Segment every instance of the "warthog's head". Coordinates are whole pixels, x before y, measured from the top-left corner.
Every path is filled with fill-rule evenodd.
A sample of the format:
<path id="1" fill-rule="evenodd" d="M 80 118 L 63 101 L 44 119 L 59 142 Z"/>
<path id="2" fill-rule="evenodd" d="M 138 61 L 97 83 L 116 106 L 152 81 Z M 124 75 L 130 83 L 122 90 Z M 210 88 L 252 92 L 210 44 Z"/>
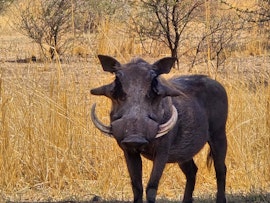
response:
<path id="1" fill-rule="evenodd" d="M 175 58 L 167 57 L 157 61 L 153 64 L 150 64 L 141 59 L 136 59 L 127 64 L 122 65 L 115 59 L 108 56 L 100 55 L 98 56 L 104 70 L 115 74 L 115 80 L 110 84 L 99 87 L 91 90 L 91 93 L 95 95 L 104 95 L 112 100 L 112 108 L 110 116 L 110 126 L 106 126 L 100 122 L 95 113 L 95 103 L 92 108 L 91 117 L 93 122 L 97 128 L 103 132 L 112 136 L 117 140 L 121 147 L 129 149 L 138 149 L 161 136 L 167 134 L 174 126 L 177 120 L 177 110 L 172 104 L 170 96 L 177 96 L 182 94 L 165 80 L 158 76 L 162 74 L 169 73 L 176 59 Z"/>

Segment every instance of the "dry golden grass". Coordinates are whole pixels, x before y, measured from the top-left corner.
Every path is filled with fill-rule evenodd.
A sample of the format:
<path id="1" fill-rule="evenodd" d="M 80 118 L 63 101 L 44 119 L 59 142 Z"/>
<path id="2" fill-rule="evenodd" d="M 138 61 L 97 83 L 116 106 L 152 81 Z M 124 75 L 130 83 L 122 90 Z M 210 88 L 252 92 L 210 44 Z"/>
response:
<path id="1" fill-rule="evenodd" d="M 110 109 L 110 101 L 106 98 L 93 96 L 89 94 L 90 89 L 112 81 L 114 76 L 103 72 L 95 56 L 87 61 L 81 61 L 76 57 L 68 61 L 51 63 L 31 63 L 19 64 L 5 61 L 39 54 L 34 45 L 18 34 L 11 36 L 2 30 L 7 30 L 3 26 L 0 33 L 0 161 L 0 201 L 53 201 L 71 199 L 86 201 L 97 195 L 105 199 L 132 200 L 131 187 L 122 152 L 113 139 L 104 136 L 94 127 L 90 119 L 89 112 L 92 104 L 97 103 L 97 112 L 102 121 L 108 123 L 108 116 Z M 201 67 L 194 68 L 194 73 L 204 73 L 216 78 L 226 87 L 229 98 L 229 117 L 227 126 L 228 144 L 228 153 L 226 161 L 228 167 L 227 190 L 229 194 L 243 194 L 270 193 L 270 100 L 269 69 L 270 61 L 269 56 L 257 57 L 234 58 L 226 67 L 226 71 L 212 74 L 207 68 Z M 96 37 L 97 45 L 93 51 L 90 39 L 89 43 L 91 56 L 97 53 L 116 55 L 120 62 L 127 62 L 132 56 L 145 54 L 140 46 L 134 42 L 133 38 L 123 34 L 123 37 L 115 36 L 112 27 L 104 22 L 101 33 Z M 157 196 L 172 199 L 179 199 L 183 194 L 185 179 L 178 166 L 174 164 L 169 164 L 164 171 Z M 214 169 L 208 170 L 206 164 L 208 145 L 194 158 L 199 168 L 195 192 L 195 196 L 213 196 L 216 191 Z M 149 177 L 152 165 L 150 161 L 143 159 L 143 181 L 145 185 Z M 151 56 L 147 55 L 151 63 L 159 56 L 167 55 L 165 47 L 156 47 Z M 175 70 L 168 76 L 186 74 L 186 70 Z"/>
<path id="2" fill-rule="evenodd" d="M 132 195 L 127 172 L 123 156 L 115 141 L 102 135 L 92 124 L 89 118 L 89 111 L 92 103 L 98 102 L 98 113 L 104 122 L 108 122 L 108 115 L 110 108 L 110 102 L 106 99 L 89 95 L 89 89 L 113 81 L 113 76 L 102 72 L 100 65 L 94 59 L 89 62 L 83 62 L 45 64 L 31 64 L 1 63 L 1 97 L 0 174 L 0 192 L 3 199 L 19 201 L 30 200 L 61 200 L 74 197 L 82 200 L 91 198 L 93 194 L 101 196 L 107 199 L 131 199 Z M 269 103 L 270 87 L 257 80 L 258 75 L 249 74 L 248 76 L 239 74 L 221 74 L 217 77 L 225 86 L 228 92 L 230 107 L 227 129 L 229 144 L 227 160 L 228 170 L 227 187 L 228 193 L 248 193 L 252 191 L 269 191 L 270 169 L 270 146 Z M 160 185 L 159 196 L 176 199 L 182 195 L 185 180 L 177 165 L 169 164 L 164 172 Z M 215 193 L 215 185 L 214 170 L 207 171 L 206 162 L 207 146 L 195 159 L 199 167 L 198 179 L 195 192 L 196 196 Z M 152 166 L 151 162 L 144 160 L 144 173 L 143 182 L 147 182 Z M 268 80 L 262 73 L 258 73 L 263 79 Z M 182 74 L 174 70 L 175 74 Z"/>

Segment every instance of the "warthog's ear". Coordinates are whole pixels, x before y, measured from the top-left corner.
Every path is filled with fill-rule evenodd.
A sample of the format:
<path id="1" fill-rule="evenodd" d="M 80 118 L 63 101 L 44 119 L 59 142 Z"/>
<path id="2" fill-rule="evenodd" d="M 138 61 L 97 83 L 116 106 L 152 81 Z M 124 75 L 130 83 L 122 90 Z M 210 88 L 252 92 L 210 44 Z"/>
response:
<path id="1" fill-rule="evenodd" d="M 171 97 L 177 96 L 181 96 L 179 95 L 185 96 L 184 93 L 174 87 L 171 83 L 166 80 L 162 78 L 156 78 L 152 83 L 152 88 L 154 92 L 158 95 L 165 97 L 168 96 L 173 96 Z"/>
<path id="2" fill-rule="evenodd" d="M 117 60 L 112 57 L 104 55 L 98 55 L 98 57 L 102 66 L 104 71 L 110 72 L 112 73 L 116 72 L 121 65 Z"/>
<path id="3" fill-rule="evenodd" d="M 157 61 L 153 64 L 155 72 L 157 73 L 157 75 L 169 73 L 174 64 L 177 59 L 178 58 L 172 57 L 167 57 L 163 58 Z"/>
<path id="4" fill-rule="evenodd" d="M 110 94 L 113 88 L 113 84 L 110 84 L 106 85 L 96 88 L 90 90 L 90 93 L 94 95 L 103 95 L 109 97 L 110 97 Z"/>
<path id="5" fill-rule="evenodd" d="M 124 91 L 123 91 L 121 83 L 116 79 L 113 83 L 96 88 L 90 90 L 91 94 L 96 95 L 103 95 L 110 98 L 111 99 L 120 100 L 124 100 L 126 96 L 126 92 L 125 94 Z"/>

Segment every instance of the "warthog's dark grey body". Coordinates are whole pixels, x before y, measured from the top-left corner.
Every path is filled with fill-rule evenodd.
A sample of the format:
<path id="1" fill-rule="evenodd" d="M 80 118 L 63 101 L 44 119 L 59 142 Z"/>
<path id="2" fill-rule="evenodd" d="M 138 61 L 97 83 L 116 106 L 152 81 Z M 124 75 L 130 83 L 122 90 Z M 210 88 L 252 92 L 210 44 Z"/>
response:
<path id="1" fill-rule="evenodd" d="M 139 59 L 134 60 L 127 64 L 122 65 L 112 57 L 99 55 L 100 61 L 104 70 L 116 74 L 115 81 L 110 84 L 91 90 L 91 93 L 97 95 L 104 95 L 108 97 L 112 100 L 112 108 L 110 116 L 111 121 L 110 126 L 105 126 L 96 118 L 94 105 L 92 109 L 92 119 L 96 126 L 102 131 L 114 137 L 124 152 L 131 180 L 134 197 L 134 202 L 139 203 L 143 202 L 142 167 L 141 154 L 147 158 L 153 161 L 153 167 L 150 179 L 146 188 L 147 202 L 155 202 L 156 195 L 160 179 L 166 163 L 171 162 L 177 162 L 184 173 L 187 179 L 183 202 L 192 202 L 192 195 L 194 188 L 197 169 L 192 157 L 201 150 L 204 145 L 208 142 L 210 146 L 216 172 L 217 184 L 217 203 L 222 203 L 226 202 L 225 193 L 225 187 L 226 171 L 225 160 L 227 145 L 225 130 L 228 106 L 226 93 L 223 87 L 216 81 L 202 75 L 184 76 L 167 80 L 161 79 L 158 75 L 169 72 L 176 58 L 164 58 L 151 65 L 143 60 Z"/>

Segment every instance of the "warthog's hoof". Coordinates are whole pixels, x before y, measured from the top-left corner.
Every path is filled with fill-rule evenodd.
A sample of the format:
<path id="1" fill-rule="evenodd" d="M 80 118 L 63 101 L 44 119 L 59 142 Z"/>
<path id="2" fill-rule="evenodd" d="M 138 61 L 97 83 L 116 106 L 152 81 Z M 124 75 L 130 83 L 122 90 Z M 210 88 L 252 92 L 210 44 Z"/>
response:
<path id="1" fill-rule="evenodd" d="M 193 197 L 191 200 L 184 201 L 181 203 L 193 203 L 193 199 L 194 201 Z"/>

